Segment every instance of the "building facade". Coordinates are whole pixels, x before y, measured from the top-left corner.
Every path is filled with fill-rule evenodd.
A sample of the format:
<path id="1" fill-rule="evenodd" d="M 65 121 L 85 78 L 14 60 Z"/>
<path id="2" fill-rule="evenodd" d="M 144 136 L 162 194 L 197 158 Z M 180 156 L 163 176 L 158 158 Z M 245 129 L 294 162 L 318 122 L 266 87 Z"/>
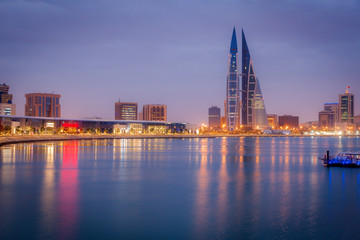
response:
<path id="1" fill-rule="evenodd" d="M 12 103 L 13 99 L 13 95 L 11 94 L 9 94 L 9 86 L 4 83 L 5 84 L 0 85 L 0 115 L 16 115 L 16 105 Z"/>
<path id="2" fill-rule="evenodd" d="M 58 118 L 36 117 L 4 116 L 0 116 L 0 133 L 6 126 L 11 127 L 11 132 L 15 133 L 15 128 L 20 127 L 21 131 L 25 131 L 28 133 L 38 133 L 42 132 L 57 133 L 97 133 L 126 134 L 153 133 L 157 134 L 162 133 L 182 133 L 186 131 L 187 123 L 177 122 L 144 121 L 132 120 L 115 120 L 93 119 L 78 119 Z"/>
<path id="3" fill-rule="evenodd" d="M 354 121 L 354 95 L 350 93 L 350 88 L 349 85 L 346 89 L 346 90 L 345 94 L 340 94 L 339 97 L 339 102 L 340 112 L 339 110 L 340 117 L 339 122 L 344 123 L 353 123 Z"/>
<path id="4" fill-rule="evenodd" d="M 209 128 L 214 129 L 220 129 L 221 119 L 221 110 L 220 108 L 216 106 L 213 106 L 208 109 L 208 116 Z"/>
<path id="5" fill-rule="evenodd" d="M 279 128 L 278 120 L 278 116 L 275 114 L 269 114 L 267 115 L 269 126 L 271 129 L 276 130 Z"/>
<path id="6" fill-rule="evenodd" d="M 318 123 L 320 128 L 328 130 L 336 128 L 335 127 L 335 112 L 333 111 L 326 110 L 319 112 L 319 119 Z"/>
<path id="7" fill-rule="evenodd" d="M 359 124 L 360 124 L 360 115 L 356 115 L 355 117 L 354 115 L 354 123 Z"/>
<path id="8" fill-rule="evenodd" d="M 166 105 L 154 104 L 148 104 L 143 106 L 143 120 L 152 121 L 167 121 L 167 107 Z"/>
<path id="9" fill-rule="evenodd" d="M 319 122 L 317 121 L 311 121 L 303 123 L 302 124 L 303 130 L 310 130 L 318 127 L 319 126 Z"/>
<path id="10" fill-rule="evenodd" d="M 238 49 L 235 29 L 234 27 L 233 31 L 231 43 L 230 48 L 229 61 L 229 65 L 227 77 L 225 109 L 226 126 L 229 131 L 233 131 L 240 128 L 240 88 L 239 83 L 238 60 Z"/>
<path id="11" fill-rule="evenodd" d="M 264 102 L 259 82 L 256 77 L 251 56 L 248 47 L 244 33 L 242 30 L 242 101 L 241 111 L 242 117 L 242 124 L 246 127 L 250 127 L 253 129 L 268 129 L 269 125 Z"/>
<path id="12" fill-rule="evenodd" d="M 0 85 L 0 103 L 8 104 L 12 104 L 13 96 L 12 94 L 9 94 L 9 86 L 4 83 L 5 84 Z"/>
<path id="13" fill-rule="evenodd" d="M 138 120 L 144 120 L 143 115 L 143 111 L 140 111 L 138 114 Z"/>
<path id="14" fill-rule="evenodd" d="M 30 94 L 25 94 L 26 99 L 25 110 L 25 116 L 42 117 L 47 117 L 60 118 L 61 116 L 61 110 L 60 99 L 61 95 L 57 94 L 45 93 L 28 93 Z"/>
<path id="15" fill-rule="evenodd" d="M 325 103 L 324 106 L 324 111 L 330 111 L 334 112 L 334 123 L 339 122 L 340 116 L 339 111 L 340 113 L 339 108 L 339 103 Z"/>
<path id="16" fill-rule="evenodd" d="M 286 115 L 282 115 L 284 116 L 279 116 L 278 119 L 279 127 L 285 129 L 295 129 L 299 128 L 299 118 L 298 116 Z"/>
<path id="17" fill-rule="evenodd" d="M 9 104 L 1 103 L 0 106 L 0 115 L 16 115 L 16 105 L 14 104 Z"/>
<path id="18" fill-rule="evenodd" d="M 115 103 L 115 120 L 137 120 L 138 110 L 138 104 L 136 103 L 124 102 L 120 102 L 120 101 Z"/>
<path id="19" fill-rule="evenodd" d="M 354 115 L 354 123 L 356 127 L 356 130 L 360 132 L 360 115 L 356 115 L 355 117 Z"/>

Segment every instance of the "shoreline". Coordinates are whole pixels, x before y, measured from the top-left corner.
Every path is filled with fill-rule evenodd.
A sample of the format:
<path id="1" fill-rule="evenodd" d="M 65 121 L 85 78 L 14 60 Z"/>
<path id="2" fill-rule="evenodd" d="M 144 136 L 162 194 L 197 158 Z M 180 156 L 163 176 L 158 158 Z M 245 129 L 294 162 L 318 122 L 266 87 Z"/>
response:
<path id="1" fill-rule="evenodd" d="M 207 135 L 198 134 L 190 135 L 110 135 L 74 135 L 71 134 L 67 135 L 36 135 L 14 136 L 0 136 L 0 147 L 5 145 L 12 144 L 32 142 L 57 141 L 79 140 L 108 139 L 174 139 L 197 138 L 206 138 L 229 137 L 291 137 L 360 137 L 357 135 L 346 135 L 342 136 L 334 135 L 320 135 L 316 136 L 310 135 L 264 135 L 246 134 L 248 135 L 240 134 L 229 134 Z"/>
<path id="2" fill-rule="evenodd" d="M 36 135 L 14 136 L 0 136 L 0 147 L 6 145 L 11 144 L 24 143 L 33 142 L 56 141 L 81 140 L 87 140 L 100 139 L 98 140 L 107 139 L 172 139 L 195 138 L 214 138 L 217 136 L 205 135 L 109 135 L 74 135 L 71 134 L 67 135 Z"/>

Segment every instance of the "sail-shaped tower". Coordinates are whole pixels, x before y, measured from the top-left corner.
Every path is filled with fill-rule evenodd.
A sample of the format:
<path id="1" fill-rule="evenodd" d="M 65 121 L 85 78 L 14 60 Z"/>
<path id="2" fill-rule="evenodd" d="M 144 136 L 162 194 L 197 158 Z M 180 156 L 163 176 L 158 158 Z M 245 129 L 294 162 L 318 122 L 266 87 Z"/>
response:
<path id="1" fill-rule="evenodd" d="M 269 126 L 263 97 L 258 79 L 256 77 L 253 64 L 247 44 L 243 29 L 242 32 L 242 94 L 242 104 L 241 108 L 242 120 L 242 125 L 256 129 L 265 129 Z"/>
<path id="2" fill-rule="evenodd" d="M 225 110 L 226 126 L 228 131 L 233 131 L 239 128 L 240 124 L 240 88 L 239 83 L 238 60 L 238 49 L 235 29 L 234 27 L 233 31 L 231 43 L 230 47 L 229 62 L 229 67 L 227 77 L 226 99 L 225 102 Z"/>
<path id="3" fill-rule="evenodd" d="M 269 126 L 265 105 L 260 86 L 258 79 L 257 78 L 255 88 L 254 97 L 252 105 L 253 118 L 252 127 L 254 129 L 267 129 Z"/>

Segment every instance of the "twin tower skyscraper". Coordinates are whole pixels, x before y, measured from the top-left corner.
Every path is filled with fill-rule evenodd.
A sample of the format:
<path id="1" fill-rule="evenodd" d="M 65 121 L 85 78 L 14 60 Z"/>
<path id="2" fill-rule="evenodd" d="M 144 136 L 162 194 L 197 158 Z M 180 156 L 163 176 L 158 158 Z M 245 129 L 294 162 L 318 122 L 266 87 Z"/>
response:
<path id="1" fill-rule="evenodd" d="M 269 126 L 265 106 L 258 79 L 255 74 L 253 64 L 243 30 L 242 31 L 242 58 L 241 73 L 239 73 L 239 64 L 237 40 L 235 28 L 234 28 L 231 41 L 229 60 L 229 68 L 227 78 L 225 108 L 226 128 L 227 126 L 228 131 L 234 131 L 240 129 L 240 126 L 256 129 L 267 129 Z M 240 77 L 241 79 L 241 89 L 240 86 Z"/>

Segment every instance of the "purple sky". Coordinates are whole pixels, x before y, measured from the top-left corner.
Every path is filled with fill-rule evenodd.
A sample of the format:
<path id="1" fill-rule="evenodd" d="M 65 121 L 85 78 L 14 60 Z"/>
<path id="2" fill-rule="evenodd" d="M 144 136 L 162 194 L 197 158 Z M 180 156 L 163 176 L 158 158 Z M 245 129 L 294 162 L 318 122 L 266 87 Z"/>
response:
<path id="1" fill-rule="evenodd" d="M 299 115 L 302 122 L 318 119 L 318 113 L 326 102 L 338 102 L 338 94 L 344 92 L 347 85 L 351 85 L 351 92 L 355 94 L 355 113 L 360 115 L 360 2 L 356 0 L 312 0 L 290 1 L 270 0 L 222 1 L 202 0 L 163 1 L 73 0 L 0 0 L 0 83 L 7 83 L 17 105 L 17 115 L 24 115 L 25 93 L 34 92 L 52 92 L 61 93 L 62 117 L 80 118 L 97 116 L 107 119 L 114 119 L 114 102 L 119 99 L 144 104 L 168 104 L 168 120 L 195 123 L 207 122 L 208 108 L 213 105 L 221 106 L 222 114 L 225 95 L 228 54 L 233 26 L 237 29 L 239 47 L 241 48 L 241 30 L 243 26 L 254 63 L 255 70 L 260 82 L 268 113 Z"/>

